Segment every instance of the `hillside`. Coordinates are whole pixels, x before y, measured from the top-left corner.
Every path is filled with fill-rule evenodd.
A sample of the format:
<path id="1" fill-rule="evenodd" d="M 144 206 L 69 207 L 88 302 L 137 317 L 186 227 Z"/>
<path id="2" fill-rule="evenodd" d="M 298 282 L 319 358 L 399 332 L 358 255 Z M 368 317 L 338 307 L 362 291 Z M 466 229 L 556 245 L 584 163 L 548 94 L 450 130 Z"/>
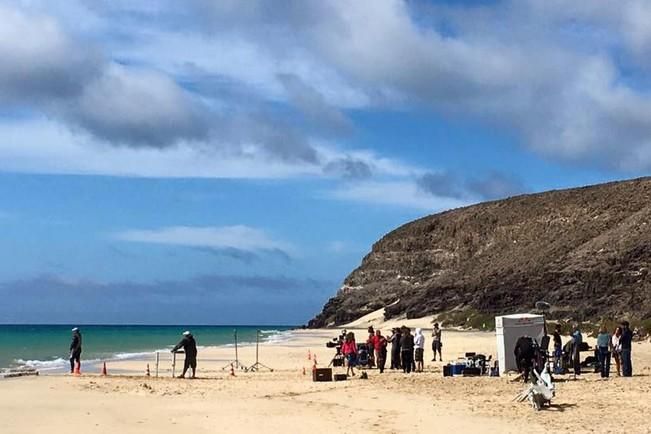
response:
<path id="1" fill-rule="evenodd" d="M 372 250 L 346 279 L 335 297 L 329 300 L 320 314 L 310 322 L 311 328 L 342 324 L 385 306 L 387 319 L 398 316 L 412 318 L 453 311 L 461 315 L 491 315 L 531 309 L 536 301 L 545 300 L 553 306 L 552 317 L 579 320 L 597 320 L 608 317 L 651 318 L 651 177 L 587 187 L 520 196 L 432 215 L 407 224 L 391 232 L 373 245 Z"/>

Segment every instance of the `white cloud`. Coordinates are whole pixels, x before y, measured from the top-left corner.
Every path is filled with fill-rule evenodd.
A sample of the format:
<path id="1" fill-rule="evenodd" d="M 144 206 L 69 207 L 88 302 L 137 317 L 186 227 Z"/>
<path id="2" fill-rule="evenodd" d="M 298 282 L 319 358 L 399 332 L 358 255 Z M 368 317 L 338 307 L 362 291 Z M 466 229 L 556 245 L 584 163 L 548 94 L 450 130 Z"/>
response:
<path id="1" fill-rule="evenodd" d="M 294 250 L 293 246 L 286 242 L 273 239 L 264 230 L 242 225 L 234 226 L 210 227 L 180 226 L 166 227 L 152 230 L 140 229 L 127 230 L 114 234 L 114 238 L 124 241 L 182 246 L 195 247 L 204 247 L 218 249 L 235 249 L 250 252 L 279 250 L 285 252 Z"/>
<path id="2" fill-rule="evenodd" d="M 433 196 L 419 188 L 414 182 L 402 181 L 369 181 L 344 186 L 324 193 L 325 196 L 337 200 L 350 201 L 393 206 L 403 208 L 414 209 L 432 212 L 436 212 L 468 205 L 470 203 L 454 198 Z"/>
<path id="3" fill-rule="evenodd" d="M 290 162 L 268 158 L 253 147 L 250 152 L 240 153 L 224 151 L 223 147 L 182 143 L 168 149 L 121 147 L 109 146 L 82 132 L 74 131 L 55 121 L 44 119 L 25 119 L 18 121 L 0 122 L 0 170 L 29 173 L 66 174 L 87 174 L 117 176 L 156 177 L 236 178 L 263 179 L 330 176 L 337 175 L 325 173 L 325 168 L 333 162 L 349 159 L 368 166 L 375 175 L 406 176 L 423 171 L 398 161 L 378 156 L 372 151 L 349 151 L 338 149 L 323 142 L 314 145 L 319 157 L 319 162 Z"/>

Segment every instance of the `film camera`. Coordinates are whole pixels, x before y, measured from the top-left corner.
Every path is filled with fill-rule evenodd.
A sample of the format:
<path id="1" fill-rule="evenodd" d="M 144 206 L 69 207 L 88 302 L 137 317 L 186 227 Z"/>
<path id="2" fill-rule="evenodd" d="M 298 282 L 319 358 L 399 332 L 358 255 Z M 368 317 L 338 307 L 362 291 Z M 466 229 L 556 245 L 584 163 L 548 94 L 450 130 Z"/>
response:
<path id="1" fill-rule="evenodd" d="M 343 340 L 339 336 L 326 343 L 326 348 L 334 348 L 336 352 L 335 356 L 331 360 L 329 366 L 339 367 L 344 365 L 344 357 L 341 351 L 342 349 Z"/>

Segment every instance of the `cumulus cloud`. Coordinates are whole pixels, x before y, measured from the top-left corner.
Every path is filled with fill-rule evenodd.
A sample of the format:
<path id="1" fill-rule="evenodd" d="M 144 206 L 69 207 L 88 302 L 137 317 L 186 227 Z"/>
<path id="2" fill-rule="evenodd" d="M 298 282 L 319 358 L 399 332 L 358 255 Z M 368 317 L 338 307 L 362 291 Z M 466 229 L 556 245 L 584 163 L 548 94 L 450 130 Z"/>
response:
<path id="1" fill-rule="evenodd" d="M 463 176 L 460 174 L 447 172 L 427 173 L 419 177 L 416 182 L 420 189 L 436 197 L 449 197 L 467 201 L 490 200 L 505 198 L 519 194 L 525 193 L 527 189 L 523 182 L 515 176 L 496 171 L 492 171 L 481 176 Z"/>
<path id="2" fill-rule="evenodd" d="M 65 98 L 77 96 L 85 84 L 92 80 L 101 72 L 103 59 L 99 53 L 89 47 L 74 40 L 60 26 L 57 21 L 45 15 L 28 15 L 19 9 L 0 4 L 0 44 L 0 104 L 18 104 L 45 103 L 54 98 Z"/>
<path id="3" fill-rule="evenodd" d="M 225 251 L 256 252 L 279 252 L 287 256 L 295 249 L 290 243 L 273 239 L 264 230 L 242 225 L 234 226 L 210 227 L 176 226 L 154 229 L 135 229 L 123 231 L 112 235 L 116 239 L 124 241 L 206 248 L 216 249 Z"/>
<path id="4" fill-rule="evenodd" d="M 363 181 L 353 184 L 348 184 L 327 192 L 325 196 L 332 199 L 384 205 L 429 212 L 436 212 L 468 205 L 470 203 L 461 199 L 445 196 L 434 196 L 424 191 L 418 187 L 417 183 L 409 181 Z"/>
<path id="5" fill-rule="evenodd" d="M 340 83 L 364 96 L 357 99 L 367 106 L 419 109 L 425 107 L 443 114 L 494 125 L 517 134 L 523 146 L 549 158 L 580 164 L 623 170 L 640 170 L 651 166 L 648 116 L 651 111 L 651 97 L 643 90 L 651 38 L 645 18 L 651 15 L 651 7 L 642 0 L 579 2 L 560 0 L 544 2 L 514 0 L 478 6 L 465 4 L 432 4 L 388 0 L 384 1 L 285 2 L 282 7 L 270 7 L 264 2 L 247 2 L 246 8 L 201 1 L 191 2 L 187 14 L 197 16 L 195 31 L 214 41 L 225 39 L 242 43 L 267 56 L 270 71 L 262 80 L 277 98 L 282 87 L 283 69 L 291 71 L 317 95 L 341 93 Z M 214 63 L 204 62 L 207 67 L 232 77 L 234 72 Z M 251 85 L 260 85 L 260 75 L 251 78 Z M 321 81 L 328 73 L 337 80 Z"/>

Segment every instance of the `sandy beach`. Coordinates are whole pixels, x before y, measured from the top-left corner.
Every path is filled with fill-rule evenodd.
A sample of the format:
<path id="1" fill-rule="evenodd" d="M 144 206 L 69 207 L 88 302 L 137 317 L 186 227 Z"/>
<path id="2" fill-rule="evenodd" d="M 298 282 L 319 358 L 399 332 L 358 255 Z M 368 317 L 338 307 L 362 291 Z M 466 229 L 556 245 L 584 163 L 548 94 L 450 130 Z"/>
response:
<path id="1" fill-rule="evenodd" d="M 410 375 L 388 370 L 382 376 L 375 370 L 368 370 L 369 380 L 355 378 L 345 382 L 317 383 L 311 381 L 308 354 L 316 355 L 318 366 L 327 366 L 334 352 L 324 344 L 339 333 L 335 330 L 293 331 L 289 340 L 278 343 L 266 343 L 260 346 L 260 362 L 273 368 L 273 373 L 263 369 L 258 372 L 231 371 L 221 369 L 233 355 L 233 347 L 204 348 L 199 351 L 198 380 L 171 379 L 171 356 L 162 353 L 159 378 L 143 376 L 148 362 L 154 376 L 154 356 L 149 360 L 109 362 L 109 377 L 101 377 L 97 366 L 84 370 L 81 376 L 51 375 L 0 380 L 0 432 L 7 434 L 84 432 L 89 433 L 166 433 L 186 431 L 197 433 L 330 433 L 353 430 L 374 433 L 426 433 L 459 430 L 488 433 L 533 432 L 610 432 L 651 433 L 648 413 L 651 408 L 651 343 L 635 344 L 633 349 L 634 377 L 603 380 L 588 372 L 577 381 L 561 375 L 552 409 L 535 413 L 528 404 L 511 401 L 523 386 L 506 378 L 443 378 L 441 362 L 429 362 L 432 353 L 426 351 L 426 373 Z M 495 355 L 495 333 L 446 331 L 444 335 L 444 361 L 455 359 L 468 350 Z M 240 347 L 240 359 L 246 366 L 255 363 L 255 347 Z"/>

